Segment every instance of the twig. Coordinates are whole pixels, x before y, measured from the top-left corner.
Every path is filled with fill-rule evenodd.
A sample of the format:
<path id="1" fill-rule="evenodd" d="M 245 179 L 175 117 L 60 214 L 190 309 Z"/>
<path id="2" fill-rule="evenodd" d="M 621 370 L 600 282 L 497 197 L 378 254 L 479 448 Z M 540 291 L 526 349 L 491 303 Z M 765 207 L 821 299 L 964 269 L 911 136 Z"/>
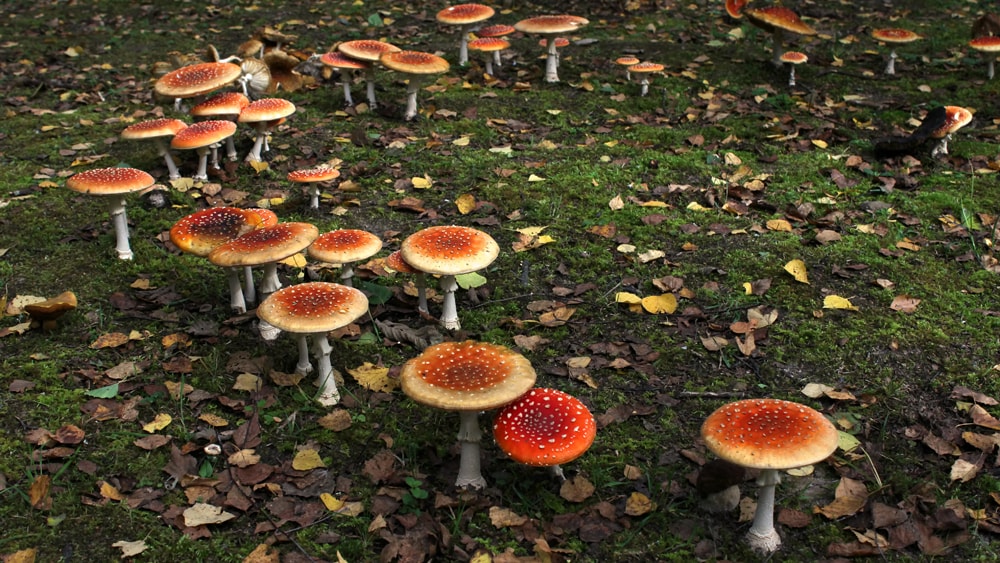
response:
<path id="1" fill-rule="evenodd" d="M 678 395 L 679 397 L 690 398 L 699 398 L 703 397 L 712 398 L 725 398 L 740 397 L 745 395 L 745 393 L 737 391 L 725 392 L 707 392 L 681 391 Z"/>

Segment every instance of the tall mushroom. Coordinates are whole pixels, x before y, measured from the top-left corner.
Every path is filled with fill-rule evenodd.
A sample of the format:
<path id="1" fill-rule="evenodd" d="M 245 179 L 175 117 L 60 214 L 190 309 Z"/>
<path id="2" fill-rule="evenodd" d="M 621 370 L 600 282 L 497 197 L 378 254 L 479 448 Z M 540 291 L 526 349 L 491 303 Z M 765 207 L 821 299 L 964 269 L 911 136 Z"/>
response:
<path id="1" fill-rule="evenodd" d="M 543 15 L 521 20 L 515 24 L 514 28 L 523 33 L 544 35 L 554 39 L 554 35 L 572 33 L 589 24 L 589 20 L 583 17 L 568 15 Z M 548 41 L 548 45 L 545 76 L 545 82 L 559 82 L 557 46 L 555 41 Z"/>
<path id="2" fill-rule="evenodd" d="M 143 190 L 153 185 L 155 180 L 149 173 L 133 168 L 100 168 L 78 173 L 67 179 L 66 187 L 75 191 L 91 195 L 108 196 L 110 214 L 116 237 L 116 251 L 119 259 L 130 260 L 134 257 L 130 247 L 127 221 L 125 196 L 130 193 Z"/>
<path id="3" fill-rule="evenodd" d="M 436 16 L 436 20 L 442 24 L 460 26 L 460 46 L 458 64 L 463 67 L 468 61 L 468 33 L 475 25 L 488 19 L 493 16 L 495 12 L 493 8 L 482 4 L 472 3 L 467 3 L 447 7 L 439 11 Z"/>
<path id="4" fill-rule="evenodd" d="M 389 43 L 375 40 L 354 40 L 341 43 L 336 47 L 338 51 L 349 57 L 370 63 L 365 74 L 368 103 L 371 110 L 376 108 L 375 83 L 375 67 L 373 63 L 379 61 L 381 56 L 386 53 L 401 51 L 399 47 Z"/>
<path id="5" fill-rule="evenodd" d="M 240 66 L 227 62 L 208 62 L 184 66 L 167 73 L 160 77 L 154 85 L 154 91 L 160 95 L 175 99 L 175 108 L 180 108 L 181 99 L 190 98 L 206 94 L 228 85 L 239 79 L 242 73 Z"/>
<path id="6" fill-rule="evenodd" d="M 320 194 L 319 183 L 333 180 L 339 177 L 340 173 L 339 169 L 324 164 L 313 168 L 297 170 L 287 173 L 287 179 L 293 182 L 300 183 L 304 183 L 310 186 L 310 198 L 309 209 L 319 210 L 319 198 Z"/>
<path id="7" fill-rule="evenodd" d="M 478 411 L 498 408 L 520 397 L 534 385 L 537 374 L 525 357 L 503 346 L 471 341 L 461 342 L 445 342 L 428 347 L 418 356 L 406 362 L 400 373 L 402 391 L 413 400 L 426 406 L 451 411 L 459 411 L 461 424 L 457 438 L 461 444 L 460 467 L 456 483 L 457 487 L 485 488 L 486 484 L 481 472 L 480 450 L 481 432 L 478 421 Z"/>
<path id="8" fill-rule="evenodd" d="M 390 69 L 404 74 L 407 80 L 407 103 L 404 118 L 408 121 L 417 116 L 417 94 L 424 76 L 435 74 L 440 74 L 446 72 L 450 65 L 445 59 L 433 54 L 414 51 L 385 52 L 381 57 L 380 61 L 382 65 Z"/>
<path id="9" fill-rule="evenodd" d="M 352 82 L 352 76 L 351 71 L 356 70 L 362 70 L 367 71 L 373 63 L 366 61 L 352 58 L 339 51 L 324 53 L 319 59 L 322 64 L 330 67 L 339 71 L 346 105 L 350 107 L 354 105 L 351 88 Z"/>
<path id="10" fill-rule="evenodd" d="M 329 263 L 342 265 L 341 278 L 341 283 L 349 287 L 353 286 L 352 279 L 354 275 L 352 264 L 372 257 L 380 251 L 383 245 L 382 241 L 374 234 L 358 229 L 338 229 L 320 235 L 307 249 L 308 255 L 314 259 Z"/>
<path id="11" fill-rule="evenodd" d="M 769 6 L 761 8 L 745 8 L 750 0 L 726 0 L 725 8 L 728 14 L 735 19 L 745 16 L 751 24 L 771 34 L 773 45 L 773 54 L 772 61 L 775 66 L 781 67 L 780 57 L 783 51 L 783 41 L 785 34 L 802 35 L 808 36 L 816 35 L 817 31 L 801 20 L 795 12 L 785 6 Z"/>
<path id="12" fill-rule="evenodd" d="M 224 120 L 211 120 L 195 123 L 177 133 L 171 141 L 171 147 L 175 149 L 188 150 L 195 150 L 200 158 L 197 171 L 192 178 L 196 180 L 208 180 L 207 170 L 208 160 L 211 149 L 220 147 L 223 141 L 235 134 L 237 127 L 236 123 Z"/>
<path id="13" fill-rule="evenodd" d="M 253 147 L 245 159 L 249 162 L 258 162 L 262 160 L 261 155 L 262 150 L 269 150 L 267 146 L 267 138 L 271 130 L 283 120 L 295 112 L 296 108 L 292 102 L 279 98 L 262 98 L 247 105 L 239 114 L 238 122 L 251 124 L 255 131 L 255 141 Z"/>
<path id="14" fill-rule="evenodd" d="M 178 119 L 166 118 L 161 118 L 134 123 L 124 129 L 121 133 L 121 138 L 127 140 L 150 140 L 155 142 L 159 155 L 163 157 L 168 170 L 169 179 L 173 180 L 180 178 L 180 174 L 164 139 L 173 137 L 177 133 L 187 127 L 187 123 Z"/>
<path id="15" fill-rule="evenodd" d="M 564 481 L 565 477 L 561 465 L 576 459 L 588 450 L 596 437 L 596 422 L 590 411 L 579 399 L 559 390 L 547 388 L 534 388 L 521 397 L 502 408 L 494 419 L 493 432 L 497 445 L 515 461 L 527 465 L 551 467 L 554 475 Z"/>
<path id="16" fill-rule="evenodd" d="M 440 321 L 445 329 L 456 330 L 460 328 L 455 296 L 456 286 L 455 275 L 479 271 L 492 263 L 499 254 L 499 246 L 491 236 L 484 232 L 470 227 L 458 226 L 435 226 L 426 228 L 407 237 L 401 245 L 401 254 L 406 263 L 423 272 L 441 275 L 441 285 L 444 299 L 442 315 Z"/>
<path id="17" fill-rule="evenodd" d="M 973 49 L 982 52 L 986 58 L 988 65 L 987 79 L 992 80 L 994 76 L 995 64 L 995 59 L 1000 50 L 1000 36 L 981 36 L 973 39 L 969 42 L 969 46 Z"/>
<path id="18" fill-rule="evenodd" d="M 238 92 L 226 92 L 212 97 L 192 107 L 189 113 L 195 118 L 208 118 L 226 120 L 235 122 L 241 112 L 250 102 L 247 96 Z M 234 161 L 238 158 L 232 135 L 226 139 L 227 157 L 230 161 Z M 217 159 L 212 164 L 218 166 Z"/>
<path id="19" fill-rule="evenodd" d="M 779 57 L 780 62 L 788 64 L 790 68 L 788 86 L 796 86 L 795 71 L 795 67 L 800 64 L 803 64 L 808 61 L 808 57 L 806 54 L 796 51 L 786 51 Z"/>
<path id="20" fill-rule="evenodd" d="M 324 406 L 335 406 L 340 400 L 340 393 L 336 384 L 336 377 L 330 358 L 332 350 L 327 336 L 328 332 L 346 326 L 367 312 L 368 300 L 361 291 L 338 284 L 325 282 L 308 282 L 283 288 L 270 295 L 257 309 L 257 315 L 261 320 L 283 331 L 297 335 L 299 355 L 296 373 L 307 375 L 313 369 L 308 357 L 308 338 L 312 338 L 318 365 L 316 383 L 320 388 L 318 400 Z"/>
<path id="21" fill-rule="evenodd" d="M 837 447 L 838 433 L 832 423 L 816 410 L 797 403 L 775 399 L 749 399 L 726 404 L 715 411 L 702 423 L 701 434 L 707 447 L 720 458 L 744 467 L 762 469 L 757 482 L 760 488 L 754 520 L 746 538 L 751 548 L 766 553 L 775 552 L 782 542 L 773 524 L 775 487 L 780 481 L 778 470 L 792 469 L 816 463 L 829 457 Z"/>
<path id="22" fill-rule="evenodd" d="M 883 74 L 890 75 L 895 75 L 895 61 L 898 57 L 896 53 L 897 46 L 915 41 L 922 38 L 920 35 L 910 30 L 898 28 L 884 28 L 880 29 L 876 29 L 871 32 L 873 38 L 880 42 L 890 44 L 890 54 Z"/>

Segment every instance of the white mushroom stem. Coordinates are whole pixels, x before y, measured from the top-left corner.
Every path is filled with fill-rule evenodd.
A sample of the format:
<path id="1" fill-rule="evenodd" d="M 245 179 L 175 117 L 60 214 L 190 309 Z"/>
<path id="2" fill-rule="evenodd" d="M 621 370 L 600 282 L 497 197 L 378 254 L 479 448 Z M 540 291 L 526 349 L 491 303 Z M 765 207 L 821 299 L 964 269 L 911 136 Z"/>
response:
<path id="1" fill-rule="evenodd" d="M 308 341 L 309 335 L 304 333 L 296 335 L 299 357 L 298 362 L 296 366 L 295 373 L 303 376 L 307 375 L 313 371 L 313 367 L 310 361 L 309 356 Z"/>
<path id="2" fill-rule="evenodd" d="M 266 123 L 261 122 L 254 125 L 255 133 L 255 141 L 251 150 L 248 154 L 245 160 L 248 162 L 258 162 L 262 160 L 261 153 L 267 138 Z"/>
<path id="3" fill-rule="evenodd" d="M 419 272 L 415 275 L 416 279 L 415 283 L 418 294 L 418 311 L 425 313 L 429 313 L 427 298 L 426 283 L 426 276 L 423 272 Z"/>
<path id="4" fill-rule="evenodd" d="M 934 158 L 941 155 L 948 155 L 948 142 L 951 136 L 950 132 L 937 142 L 932 149 L 931 153 L 931 157 Z"/>
<path id="5" fill-rule="evenodd" d="M 242 287 L 240 283 L 240 271 L 238 267 L 231 267 L 227 269 L 227 279 L 231 296 L 231 308 L 237 313 L 241 314 L 247 311 Z"/>
<path id="6" fill-rule="evenodd" d="M 264 265 L 264 271 L 261 283 L 260 290 L 262 297 L 270 295 L 282 287 L 280 280 L 277 274 L 277 262 L 271 262 Z"/>
<path id="7" fill-rule="evenodd" d="M 775 66 L 780 68 L 782 65 L 781 57 L 784 53 L 782 44 L 783 36 L 781 30 L 776 29 L 772 32 L 773 52 L 773 57 L 772 61 Z"/>
<path id="8" fill-rule="evenodd" d="M 550 83 L 559 82 L 558 71 L 558 57 L 555 36 L 548 37 L 547 45 L 548 49 L 547 53 L 546 64 L 545 81 Z"/>
<path id="9" fill-rule="evenodd" d="M 365 74 L 367 98 L 369 105 L 369 109 L 376 110 L 375 83 L 375 69 L 373 65 L 366 69 Z"/>
<path id="10" fill-rule="evenodd" d="M 180 173 L 170 153 L 166 142 L 160 138 L 155 138 L 154 140 L 160 156 L 162 156 L 168 169 L 169 179 L 172 180 L 180 178 Z"/>
<path id="11" fill-rule="evenodd" d="M 992 80 L 994 77 L 994 71 L 995 69 L 994 60 L 992 56 L 987 60 L 988 66 L 988 70 L 987 75 L 989 80 Z"/>
<path id="12" fill-rule="evenodd" d="M 310 209 L 319 209 L 319 203 L 320 189 L 318 185 L 314 184 L 310 186 Z"/>
<path id="13" fill-rule="evenodd" d="M 493 52 L 492 60 L 494 65 L 498 68 L 502 66 L 502 62 L 501 55 L 499 50 Z M 487 72 L 491 73 L 493 72 L 489 72 L 489 65 L 487 65 Z"/>
<path id="14" fill-rule="evenodd" d="M 444 328 L 450 330 L 456 330 L 460 329 L 460 322 L 457 313 L 457 309 L 455 293 L 458 287 L 455 276 L 451 275 L 442 275 L 440 279 L 440 284 L 443 294 L 443 305 L 442 314 L 440 321 Z"/>
<path id="15" fill-rule="evenodd" d="M 884 72 L 887 75 L 895 75 L 894 64 L 896 59 L 898 58 L 895 49 L 892 49 Z"/>
<path id="16" fill-rule="evenodd" d="M 566 479 L 564 472 L 561 466 L 557 464 L 550 467 L 550 470 L 553 475 L 561 481 L 565 481 Z"/>
<path id="17" fill-rule="evenodd" d="M 131 260 L 133 257 L 133 253 L 130 247 L 126 210 L 126 202 L 124 196 L 111 196 L 109 209 L 112 223 L 115 232 L 116 240 L 116 251 L 119 259 L 126 260 Z"/>
<path id="18" fill-rule="evenodd" d="M 209 147 L 200 147 L 196 150 L 199 157 L 199 162 L 197 171 L 193 178 L 195 180 L 208 181 L 207 170 L 207 165 L 210 151 Z"/>
<path id="19" fill-rule="evenodd" d="M 458 65 L 463 66 L 468 63 L 468 38 L 469 32 L 473 26 L 471 25 L 462 25 L 460 31 L 460 37 L 461 35 L 460 44 Z"/>
<path id="20" fill-rule="evenodd" d="M 313 345 L 317 360 L 317 384 L 320 388 L 318 400 L 323 406 L 332 406 L 338 404 L 341 397 L 336 384 L 336 380 L 330 359 L 332 348 L 327 338 L 326 333 L 318 333 L 313 335 Z"/>
<path id="21" fill-rule="evenodd" d="M 493 60 L 488 55 L 485 62 L 485 73 L 491 76 L 495 75 L 494 74 L 493 69 Z M 498 52 L 493 52 L 496 53 Z"/>
<path id="22" fill-rule="evenodd" d="M 266 341 L 274 341 L 279 337 L 282 331 L 278 328 L 264 320 L 260 319 L 258 323 L 258 330 L 262 339 Z"/>
<path id="23" fill-rule="evenodd" d="M 795 67 L 794 65 L 790 65 L 789 86 L 794 86 L 796 85 L 795 76 Z"/>
<path id="24" fill-rule="evenodd" d="M 232 162 L 237 160 L 238 156 L 235 145 L 234 136 L 231 136 L 226 139 L 226 146 L 227 156 L 228 160 Z M 218 166 L 216 163 L 216 169 Z"/>
<path id="25" fill-rule="evenodd" d="M 354 271 L 351 264 L 341 264 L 341 281 L 342 285 L 349 287 L 353 287 L 352 279 L 354 276 Z"/>
<path id="26" fill-rule="evenodd" d="M 354 104 L 351 91 L 352 87 L 351 83 L 352 79 L 351 73 L 345 69 L 346 70 L 341 70 L 341 75 L 342 85 L 346 106 L 353 106 Z"/>
<path id="27" fill-rule="evenodd" d="M 648 93 L 649 86 L 649 82 L 648 77 L 644 76 L 641 81 L 641 96 L 646 96 Z"/>
<path id="28" fill-rule="evenodd" d="M 470 487 L 474 489 L 480 489 L 485 488 L 486 482 L 481 473 L 480 450 L 480 443 L 482 434 L 478 422 L 478 411 L 460 411 L 460 429 L 457 437 L 461 446 L 459 473 L 455 485 L 460 488 Z"/>
<path id="29" fill-rule="evenodd" d="M 251 266 L 244 266 L 244 288 L 243 292 L 245 301 L 248 306 L 253 306 L 256 302 L 256 291 L 253 273 Z"/>
<path id="30" fill-rule="evenodd" d="M 748 545 L 755 550 L 765 553 L 772 553 L 780 547 L 781 540 L 773 525 L 775 491 L 776 485 L 781 481 L 776 469 L 763 469 L 757 481 L 759 487 L 756 511 L 752 525 L 748 532 L 746 537 Z"/>
<path id="31" fill-rule="evenodd" d="M 626 81 L 631 81 L 631 74 L 628 68 L 626 66 Z"/>
<path id="32" fill-rule="evenodd" d="M 420 88 L 421 80 L 419 76 L 409 74 L 408 79 L 406 92 L 407 96 L 407 103 L 404 118 L 407 121 L 411 120 L 417 116 L 417 94 Z"/>

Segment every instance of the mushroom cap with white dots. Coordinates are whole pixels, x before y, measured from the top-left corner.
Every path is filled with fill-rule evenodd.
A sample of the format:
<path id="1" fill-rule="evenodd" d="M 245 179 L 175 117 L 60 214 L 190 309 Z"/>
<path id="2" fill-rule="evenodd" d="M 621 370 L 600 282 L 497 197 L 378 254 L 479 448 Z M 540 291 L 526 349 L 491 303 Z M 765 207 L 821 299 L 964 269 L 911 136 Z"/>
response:
<path id="1" fill-rule="evenodd" d="M 262 302 L 257 309 L 257 317 L 288 333 L 306 334 L 324 333 L 347 325 L 363 315 L 368 309 L 368 301 L 364 293 L 354 288 L 330 282 L 309 282 L 280 288 Z"/>
<path id="2" fill-rule="evenodd" d="M 484 232 L 470 227 L 458 226 L 435 226 L 423 229 L 411 235 L 404 240 L 400 249 L 404 260 L 413 267 L 424 272 L 442 275 L 456 275 L 478 271 L 492 263 L 499 254 L 499 246 L 491 236 Z"/>
<path id="3" fill-rule="evenodd" d="M 514 460 L 527 465 L 544 466 L 561 465 L 579 457 L 589 449 L 596 436 L 596 422 L 591 412 L 580 400 L 560 390 L 547 388 L 535 388 L 499 411 L 494 422 L 493 433 L 498 446 Z"/>

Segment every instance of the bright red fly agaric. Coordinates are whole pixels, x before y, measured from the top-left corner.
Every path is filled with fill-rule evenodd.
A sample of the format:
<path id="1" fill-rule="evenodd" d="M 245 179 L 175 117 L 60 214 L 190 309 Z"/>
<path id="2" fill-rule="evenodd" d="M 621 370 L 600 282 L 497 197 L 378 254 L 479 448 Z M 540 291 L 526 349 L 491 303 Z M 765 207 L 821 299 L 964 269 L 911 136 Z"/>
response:
<path id="1" fill-rule="evenodd" d="M 596 436 L 596 423 L 594 417 L 584 404 L 576 398 L 559 390 L 547 388 L 535 388 L 499 411 L 494 421 L 493 432 L 497 445 L 514 460 L 527 465 L 550 466 L 558 477 L 565 479 L 560 466 L 579 457 L 589 449 Z"/>
<path id="2" fill-rule="evenodd" d="M 458 438 L 462 447 L 459 473 L 455 486 L 462 487 L 484 488 L 486 484 L 480 469 L 480 445 L 481 433 L 478 421 L 478 411 L 498 408 L 520 397 L 535 384 L 536 374 L 529 361 L 521 355 L 503 346 L 480 342 L 467 341 L 463 342 L 445 342 L 426 348 L 422 354 L 408 361 L 401 370 L 400 379 L 403 392 L 413 400 L 430 407 L 460 412 L 461 423 Z"/>
<path id="3" fill-rule="evenodd" d="M 768 553 L 777 550 L 782 542 L 773 525 L 775 487 L 780 481 L 777 471 L 805 466 L 824 460 L 836 450 L 839 435 L 832 423 L 816 410 L 801 404 L 777 399 L 748 399 L 727 404 L 714 411 L 703 423 L 701 434 L 708 449 L 723 459 L 744 467 L 762 469 L 758 482 L 760 488 L 754 521 L 747 535 L 747 542 L 754 549 Z"/>

